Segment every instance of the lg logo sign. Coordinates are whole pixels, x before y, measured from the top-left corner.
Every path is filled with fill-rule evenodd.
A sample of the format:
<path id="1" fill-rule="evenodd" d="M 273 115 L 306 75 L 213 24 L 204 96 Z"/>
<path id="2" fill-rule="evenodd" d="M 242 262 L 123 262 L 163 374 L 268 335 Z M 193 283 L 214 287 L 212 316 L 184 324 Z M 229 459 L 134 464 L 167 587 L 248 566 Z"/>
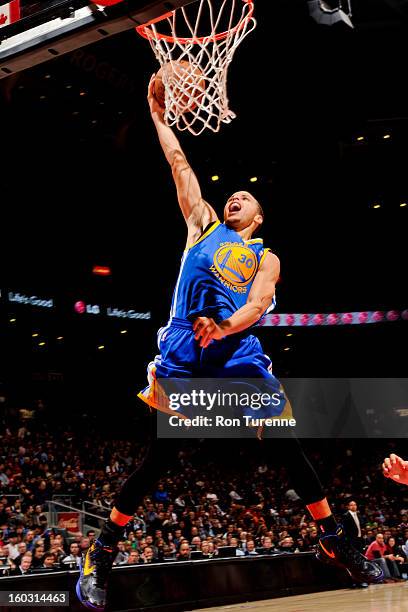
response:
<path id="1" fill-rule="evenodd" d="M 81 301 L 77 301 L 74 305 L 74 310 L 79 314 L 85 314 L 83 313 L 98 315 L 100 314 L 100 309 L 99 305 L 93 305 L 84 303 L 86 302 Z"/>

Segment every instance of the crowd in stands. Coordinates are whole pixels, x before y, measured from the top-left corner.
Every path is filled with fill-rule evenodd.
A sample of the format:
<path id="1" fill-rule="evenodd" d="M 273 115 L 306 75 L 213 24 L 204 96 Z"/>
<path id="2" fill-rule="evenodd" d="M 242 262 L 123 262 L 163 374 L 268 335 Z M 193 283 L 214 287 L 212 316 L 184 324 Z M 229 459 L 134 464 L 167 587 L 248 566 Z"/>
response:
<path id="1" fill-rule="evenodd" d="M 127 525 L 124 538 L 119 544 L 115 565 L 149 563 L 218 557 L 228 545 L 238 557 L 313 551 L 319 538 L 316 524 L 310 518 L 302 502 L 290 485 L 284 465 L 284 452 L 276 465 L 266 465 L 255 441 L 226 441 L 183 441 L 178 454 L 177 464 L 169 468 L 163 456 L 163 477 L 147 491 L 132 521 Z M 92 512 L 107 517 L 120 485 L 139 463 L 146 452 L 145 444 L 122 439 L 109 439 L 97 433 L 85 433 L 66 427 L 56 429 L 23 418 L 15 427 L 0 427 L 0 573 L 16 575 L 77 567 L 81 554 L 98 534 L 98 525 L 84 533 L 72 533 L 50 524 L 47 501 L 58 499 L 80 510 L 85 500 L 93 503 Z M 338 519 L 342 519 L 352 498 L 358 503 L 363 548 L 371 558 L 382 556 L 402 565 L 406 563 L 408 552 L 408 491 L 384 479 L 379 466 L 388 447 L 357 441 L 307 441 L 309 453 L 322 478 Z"/>

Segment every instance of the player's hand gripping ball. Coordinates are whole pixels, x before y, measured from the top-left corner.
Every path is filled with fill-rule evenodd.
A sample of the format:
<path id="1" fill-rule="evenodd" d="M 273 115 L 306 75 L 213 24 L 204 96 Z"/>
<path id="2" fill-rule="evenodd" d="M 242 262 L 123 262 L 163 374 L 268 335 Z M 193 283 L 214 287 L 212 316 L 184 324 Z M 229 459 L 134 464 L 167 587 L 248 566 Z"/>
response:
<path id="1" fill-rule="evenodd" d="M 184 60 L 169 62 L 163 65 L 155 76 L 154 95 L 160 106 L 164 109 L 166 101 L 166 89 L 163 80 L 163 75 L 171 92 L 171 99 L 175 108 L 181 113 L 193 111 L 201 101 L 205 90 L 205 80 L 202 72 L 198 66 L 195 66 Z"/>

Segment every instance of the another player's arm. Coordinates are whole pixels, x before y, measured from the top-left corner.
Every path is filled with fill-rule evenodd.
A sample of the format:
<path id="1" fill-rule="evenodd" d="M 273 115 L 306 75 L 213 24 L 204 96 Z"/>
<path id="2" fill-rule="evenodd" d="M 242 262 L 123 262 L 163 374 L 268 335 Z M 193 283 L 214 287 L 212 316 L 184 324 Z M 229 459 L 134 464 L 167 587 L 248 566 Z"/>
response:
<path id="1" fill-rule="evenodd" d="M 403 460 L 402 458 L 395 454 L 391 454 L 389 457 L 385 458 L 382 467 L 384 476 L 391 479 L 400 484 L 408 485 L 408 461 Z"/>
<path id="2" fill-rule="evenodd" d="M 151 115 L 165 156 L 171 168 L 174 181 L 176 186 L 179 204 L 189 230 L 189 234 L 193 235 L 196 230 L 201 231 L 210 223 L 217 220 L 217 216 L 214 210 L 202 197 L 200 186 L 196 176 L 188 162 L 179 142 L 172 129 L 165 124 L 163 117 L 163 108 L 158 104 L 154 94 L 154 74 L 149 82 L 148 99 Z"/>
<path id="3" fill-rule="evenodd" d="M 277 256 L 268 251 L 256 275 L 246 304 L 235 312 L 232 316 L 217 325 L 212 318 L 202 317 L 198 317 L 194 323 L 195 338 L 200 340 L 200 345 L 205 349 L 213 339 L 217 340 L 226 336 L 240 332 L 250 327 L 257 322 L 272 303 L 275 292 L 276 283 L 279 277 L 280 269 L 280 263 Z"/>

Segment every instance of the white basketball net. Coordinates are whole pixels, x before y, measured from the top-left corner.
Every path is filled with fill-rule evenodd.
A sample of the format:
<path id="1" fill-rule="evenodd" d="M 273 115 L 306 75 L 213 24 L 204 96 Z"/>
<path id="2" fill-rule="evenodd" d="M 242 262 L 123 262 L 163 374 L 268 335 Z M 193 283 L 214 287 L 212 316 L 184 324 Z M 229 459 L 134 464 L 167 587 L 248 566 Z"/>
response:
<path id="1" fill-rule="evenodd" d="M 163 70 L 163 84 L 166 92 L 164 118 L 167 125 L 176 127 L 181 131 L 188 130 L 195 135 L 199 135 L 206 129 L 218 132 L 222 123 L 229 123 L 236 116 L 229 108 L 227 92 L 227 71 L 236 49 L 242 41 L 256 27 L 256 22 L 252 15 L 253 9 L 253 0 L 199 0 L 191 5 L 177 9 L 167 14 L 161 21 L 137 27 L 137 31 L 148 39 L 155 55 L 162 67 L 169 63 L 174 66 L 174 70 Z M 177 70 L 177 63 L 182 60 L 190 63 L 184 71 Z M 163 34 L 165 28 L 169 33 Z"/>

